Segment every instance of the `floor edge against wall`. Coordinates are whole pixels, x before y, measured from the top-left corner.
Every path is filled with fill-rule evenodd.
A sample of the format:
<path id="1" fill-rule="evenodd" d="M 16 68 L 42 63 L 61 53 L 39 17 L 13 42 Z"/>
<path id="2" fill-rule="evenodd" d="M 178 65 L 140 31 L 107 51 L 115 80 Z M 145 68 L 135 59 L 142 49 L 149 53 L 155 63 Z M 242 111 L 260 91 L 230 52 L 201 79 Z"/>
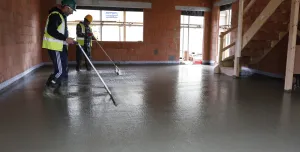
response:
<path id="1" fill-rule="evenodd" d="M 1 83 L 0 84 L 0 91 L 17 81 L 28 74 L 41 67 L 45 65 L 52 65 L 52 63 L 50 62 L 44 62 L 30 68 L 23 72 Z M 128 65 L 132 64 L 135 65 L 160 64 L 174 65 L 178 65 L 181 63 L 178 61 L 127 61 L 129 62 L 125 61 L 118 62 L 117 60 L 116 64 L 121 64 Z M 104 64 L 108 65 L 113 63 L 112 62 L 106 61 L 95 61 L 92 63 L 97 64 Z M 69 64 L 74 65 L 77 63 L 74 61 L 70 61 Z"/>
<path id="2" fill-rule="evenodd" d="M 0 84 L 0 91 L 13 83 L 17 81 L 28 74 L 41 67 L 45 64 L 44 63 L 40 63 L 40 64 L 34 66 L 19 74 L 15 76 L 14 77 L 7 80 L 1 83 Z"/>
<path id="3" fill-rule="evenodd" d="M 158 64 L 175 65 L 180 64 L 180 62 L 178 61 L 115 61 L 115 64 L 128 65 L 143 65 Z M 92 61 L 94 65 L 95 64 L 112 65 L 112 62 L 108 61 Z M 69 61 L 68 64 L 73 65 L 77 64 L 76 63 L 75 61 Z M 52 65 L 52 63 L 50 62 L 45 62 L 45 65 Z"/>
<path id="4" fill-rule="evenodd" d="M 274 78 L 282 79 L 285 77 L 283 75 L 277 74 L 266 72 L 260 70 L 254 69 L 247 67 L 242 67 L 242 71 L 246 71 L 256 74 L 258 74 Z"/>
<path id="5" fill-rule="evenodd" d="M 41 67 L 44 65 L 50 65 L 53 63 L 49 62 L 45 62 L 34 66 L 19 74 L 10 79 L 7 80 L 1 83 L 0 84 L 0 91 L 13 83 L 17 81 L 28 74 Z M 141 65 L 158 64 L 177 65 L 181 64 L 180 63 L 179 61 L 131 61 L 125 62 L 127 61 L 122 61 L 120 62 L 116 62 L 117 64 L 130 65 Z M 253 73 L 259 74 L 275 78 L 284 78 L 284 76 L 283 75 L 266 72 L 246 67 L 242 67 L 243 72 L 244 71 L 247 71 Z M 97 64 L 108 64 L 106 65 L 112 64 L 111 62 L 107 61 L 95 61 L 92 63 Z M 211 65 L 215 62 L 211 61 L 206 61 L 208 62 L 202 62 L 204 63 L 202 64 Z M 76 64 L 75 60 L 68 63 L 74 65 Z"/>

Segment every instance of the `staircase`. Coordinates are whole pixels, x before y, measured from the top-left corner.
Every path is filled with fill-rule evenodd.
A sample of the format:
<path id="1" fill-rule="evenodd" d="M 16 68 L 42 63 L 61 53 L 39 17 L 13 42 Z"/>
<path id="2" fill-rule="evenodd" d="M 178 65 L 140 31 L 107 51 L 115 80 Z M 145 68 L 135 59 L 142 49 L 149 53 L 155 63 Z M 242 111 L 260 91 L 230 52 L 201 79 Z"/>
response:
<path id="1" fill-rule="evenodd" d="M 239 59 L 239 66 L 246 66 L 253 65 L 258 63 L 265 58 L 267 54 L 271 52 L 274 48 L 284 37 L 288 36 L 290 19 L 291 10 L 291 6 L 292 0 L 244 0 L 243 13 L 242 35 L 241 46 L 241 55 Z M 235 25 L 227 31 L 221 33 L 220 38 L 220 43 L 218 57 L 218 64 L 215 68 L 215 73 L 223 73 L 230 76 L 234 76 L 234 62 L 236 51 L 236 40 L 233 40 L 230 45 L 224 46 L 223 40 L 226 35 L 230 33 L 236 36 L 238 25 Z"/>

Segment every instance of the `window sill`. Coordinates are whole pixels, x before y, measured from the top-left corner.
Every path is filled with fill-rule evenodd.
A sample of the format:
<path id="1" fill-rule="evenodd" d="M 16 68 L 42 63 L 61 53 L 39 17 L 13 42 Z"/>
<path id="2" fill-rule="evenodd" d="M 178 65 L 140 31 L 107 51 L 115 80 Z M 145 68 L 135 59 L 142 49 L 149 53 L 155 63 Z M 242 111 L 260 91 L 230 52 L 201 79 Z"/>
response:
<path id="1" fill-rule="evenodd" d="M 107 43 L 142 43 L 145 41 L 98 41 L 96 42 Z M 93 40 L 94 43 L 96 40 Z"/>

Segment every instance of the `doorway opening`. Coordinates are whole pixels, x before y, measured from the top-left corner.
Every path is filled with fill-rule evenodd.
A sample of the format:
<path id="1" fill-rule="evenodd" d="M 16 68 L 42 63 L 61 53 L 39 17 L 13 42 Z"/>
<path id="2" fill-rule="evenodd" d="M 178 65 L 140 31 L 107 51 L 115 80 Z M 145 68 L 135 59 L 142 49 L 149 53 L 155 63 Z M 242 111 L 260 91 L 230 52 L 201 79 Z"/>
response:
<path id="1" fill-rule="evenodd" d="M 204 12 L 196 11 L 183 11 L 181 14 L 181 18 L 180 39 L 180 62 L 186 64 L 193 64 L 197 63 L 201 64 L 202 59 L 203 47 L 204 24 Z"/>
<path id="2" fill-rule="evenodd" d="M 232 14 L 232 6 L 231 4 L 227 4 L 227 5 L 220 6 L 220 10 L 219 27 L 219 34 L 220 36 L 221 32 L 225 32 L 231 28 L 232 28 L 232 22 L 231 24 Z M 230 45 L 231 41 L 231 33 L 229 33 L 224 37 L 223 44 L 223 48 L 229 45 Z M 225 58 L 230 56 L 232 52 L 230 51 L 233 49 L 229 49 L 226 51 L 224 51 L 222 57 Z M 218 45 L 218 51 L 220 51 L 220 42 L 221 40 L 219 38 Z"/>

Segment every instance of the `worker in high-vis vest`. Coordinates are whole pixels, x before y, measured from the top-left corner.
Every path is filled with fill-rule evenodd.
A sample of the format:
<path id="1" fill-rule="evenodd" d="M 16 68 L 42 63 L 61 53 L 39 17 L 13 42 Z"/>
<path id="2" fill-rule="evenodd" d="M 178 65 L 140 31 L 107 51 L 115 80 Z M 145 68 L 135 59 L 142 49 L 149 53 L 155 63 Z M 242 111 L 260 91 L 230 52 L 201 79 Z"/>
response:
<path id="1" fill-rule="evenodd" d="M 96 40 L 95 39 L 93 35 L 92 29 L 90 25 L 93 20 L 93 18 L 90 14 L 86 15 L 83 22 L 82 21 L 77 24 L 77 33 L 76 31 L 77 37 L 77 42 L 81 45 L 84 50 L 86 54 L 89 58 L 91 61 L 91 56 L 92 40 Z M 77 47 L 76 54 L 76 63 L 77 61 L 76 70 L 79 71 L 80 71 L 81 66 L 81 62 L 83 54 L 80 49 L 78 45 Z M 91 66 L 87 59 L 84 56 L 85 61 L 85 65 L 88 72 L 89 71 L 91 70 Z"/>
<path id="2" fill-rule="evenodd" d="M 44 92 L 44 96 L 51 97 L 56 97 L 56 92 L 61 95 L 66 95 L 67 85 L 68 74 L 67 70 L 68 64 L 68 44 L 74 44 L 75 42 L 74 38 L 69 38 L 68 30 L 67 25 L 67 16 L 73 14 L 73 11 L 76 11 L 76 4 L 75 0 L 62 0 L 60 5 L 53 7 L 49 12 L 48 18 L 46 22 L 43 39 L 42 48 L 47 49 L 50 58 L 53 64 L 53 68 L 54 68 L 53 72 L 49 77 L 46 83 L 46 86 Z"/>

